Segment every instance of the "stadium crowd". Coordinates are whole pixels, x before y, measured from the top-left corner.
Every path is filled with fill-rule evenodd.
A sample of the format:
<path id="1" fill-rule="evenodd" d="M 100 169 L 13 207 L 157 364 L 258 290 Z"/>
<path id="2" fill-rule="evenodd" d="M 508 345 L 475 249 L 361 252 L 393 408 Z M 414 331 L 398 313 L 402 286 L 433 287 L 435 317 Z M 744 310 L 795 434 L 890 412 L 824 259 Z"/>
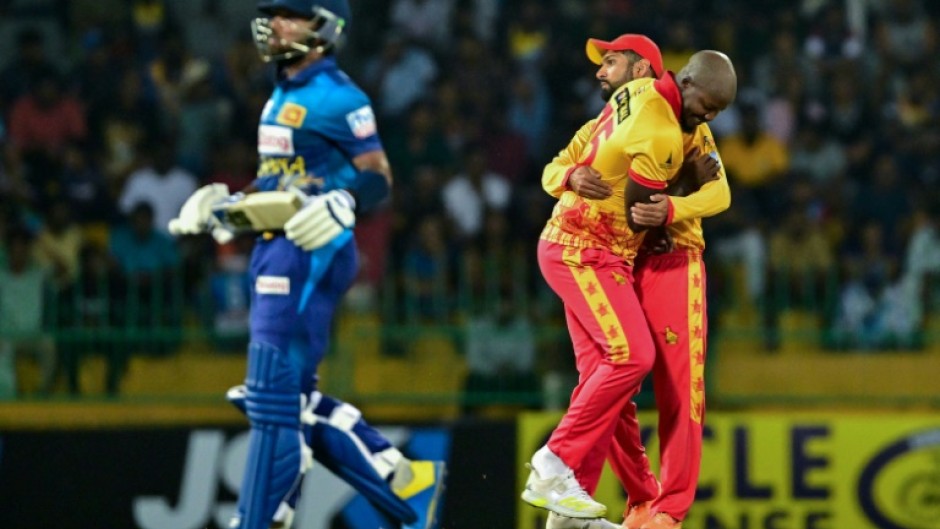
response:
<path id="1" fill-rule="evenodd" d="M 588 37 L 610 38 L 625 32 L 645 33 L 659 43 L 668 70 L 677 70 L 696 49 L 713 48 L 728 52 L 739 74 L 739 100 L 712 124 L 732 188 L 732 208 L 706 224 L 713 333 L 721 328 L 721 311 L 740 304 L 757 310 L 765 351 L 775 351 L 786 337 L 777 332 L 782 311 L 798 308 L 816 315 L 827 347 L 870 350 L 920 346 L 929 313 L 940 308 L 940 106 L 939 3 L 922 0 L 709 0 L 355 0 L 351 36 L 339 60 L 373 99 L 395 179 L 392 204 L 359 229 L 365 267 L 353 300 L 384 313 L 386 323 L 459 324 L 469 329 L 463 345 L 472 371 L 482 377 L 517 372 L 525 385 L 540 347 L 537 327 L 558 322 L 560 312 L 537 272 L 533 249 L 554 201 L 540 189 L 540 171 L 580 124 L 596 115 L 604 104 L 583 46 Z M 208 238 L 170 238 L 166 225 L 194 189 L 208 182 L 226 182 L 233 190 L 247 185 L 255 175 L 257 119 L 272 87 L 273 71 L 259 59 L 248 32 L 253 0 L 0 0 L 0 26 L 8 37 L 0 63 L 0 232 L 5 242 L 0 253 L 1 397 L 13 394 L 4 377 L 17 350 L 37 353 L 51 386 L 56 354 L 66 363 L 84 348 L 174 350 L 180 327 L 197 326 L 235 335 L 246 328 L 248 235 L 219 248 Z M 101 328 L 158 329 L 158 336 L 119 346 L 72 342 L 49 330 Z M 121 365 L 117 360 L 108 387 L 118 390 Z M 391 354 L 408 344 L 389 338 L 385 345 Z"/>

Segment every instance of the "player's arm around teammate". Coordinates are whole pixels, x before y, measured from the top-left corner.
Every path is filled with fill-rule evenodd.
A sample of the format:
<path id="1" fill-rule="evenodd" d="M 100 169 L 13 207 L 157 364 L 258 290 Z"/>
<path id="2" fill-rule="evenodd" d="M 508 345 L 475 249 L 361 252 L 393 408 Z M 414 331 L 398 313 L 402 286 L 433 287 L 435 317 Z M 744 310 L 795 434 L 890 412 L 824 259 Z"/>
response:
<path id="1" fill-rule="evenodd" d="M 679 527 L 691 503 L 698 471 L 704 402 L 702 371 L 705 346 L 705 313 L 704 271 L 700 256 L 704 246 L 699 218 L 725 211 L 730 204 L 730 192 L 713 139 L 706 123 L 733 99 L 736 83 L 730 63 L 722 54 L 707 52 L 696 57 L 676 76 L 682 90 L 684 149 L 690 159 L 683 164 L 683 172 L 693 171 L 676 179 L 662 192 L 641 188 L 627 189 L 627 199 L 631 213 L 631 227 L 641 230 L 656 226 L 675 237 L 677 248 L 664 256 L 639 256 L 635 271 L 637 293 L 649 322 L 657 351 L 653 372 L 660 418 L 662 489 L 650 470 L 643 446 L 639 441 L 639 428 L 632 403 L 628 406 L 617 427 L 610 457 L 614 470 L 630 495 L 625 517 L 626 529 Z M 594 473 L 582 472 L 584 487 L 592 487 L 600 473 L 598 468 Z M 687 194 L 680 187 L 701 188 L 687 197 L 667 196 L 668 193 Z M 725 74 L 715 77 L 701 74 L 702 65 Z"/>
<path id="2" fill-rule="evenodd" d="M 538 257 L 543 275 L 564 304 L 580 379 L 567 412 L 547 442 L 533 457 L 523 499 L 533 505 L 550 510 L 549 527 L 560 516 L 595 520 L 605 514 L 607 508 L 592 499 L 577 475 L 583 464 L 598 457 L 602 465 L 618 417 L 652 364 L 652 340 L 632 285 L 632 262 L 639 240 L 628 229 L 622 189 L 634 185 L 651 185 L 661 190 L 679 167 L 655 161 L 671 159 L 680 165 L 682 142 L 675 107 L 668 101 L 678 99 L 678 88 L 670 81 L 655 87 L 652 79 L 643 79 L 641 84 L 629 85 L 639 71 L 662 68 L 658 48 L 646 37 L 625 34 L 611 43 L 591 39 L 586 46 L 589 58 L 600 66 L 597 73 L 607 103 L 597 119 L 581 128 L 569 145 L 544 169 L 543 188 L 559 200 L 539 242 Z M 595 187 L 579 185 L 598 174 L 603 184 Z M 594 200 L 581 197 L 576 191 L 601 194 Z"/>
<path id="3" fill-rule="evenodd" d="M 702 257 L 705 245 L 700 218 L 717 214 L 730 207 L 730 191 L 708 122 L 733 100 L 736 90 L 736 77 L 728 57 L 716 52 L 699 52 L 676 77 L 683 90 L 684 105 L 688 110 L 683 126 L 686 151 L 697 155 L 688 167 L 697 172 L 690 179 L 696 182 L 706 181 L 700 189 L 686 196 L 649 196 L 649 203 L 631 203 L 630 219 L 636 227 L 656 226 L 664 228 L 676 246 L 670 253 L 638 255 L 635 286 L 656 346 L 653 381 L 659 418 L 660 462 L 660 486 L 658 492 L 648 480 L 645 501 L 628 503 L 624 525 L 626 529 L 674 529 L 680 527 L 693 502 L 700 468 L 702 433 L 705 413 L 704 368 L 707 340 L 705 269 Z M 648 464 L 644 452 L 636 449 L 639 429 L 634 417 L 626 417 L 618 426 L 610 459 L 613 467 L 622 469 L 617 475 L 631 475 L 625 470 Z M 714 91 L 708 95 L 705 87 L 711 87 Z"/>

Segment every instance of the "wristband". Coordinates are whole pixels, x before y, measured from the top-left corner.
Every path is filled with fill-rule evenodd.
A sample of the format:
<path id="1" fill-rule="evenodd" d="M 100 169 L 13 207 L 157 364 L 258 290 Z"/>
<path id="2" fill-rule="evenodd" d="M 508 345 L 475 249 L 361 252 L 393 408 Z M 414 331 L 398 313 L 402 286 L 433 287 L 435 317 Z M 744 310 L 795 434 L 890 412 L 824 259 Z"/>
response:
<path id="1" fill-rule="evenodd" d="M 366 169 L 359 171 L 356 177 L 348 189 L 355 197 L 356 213 L 367 213 L 371 211 L 390 195 L 390 186 L 388 181 L 384 175 L 378 172 Z"/>

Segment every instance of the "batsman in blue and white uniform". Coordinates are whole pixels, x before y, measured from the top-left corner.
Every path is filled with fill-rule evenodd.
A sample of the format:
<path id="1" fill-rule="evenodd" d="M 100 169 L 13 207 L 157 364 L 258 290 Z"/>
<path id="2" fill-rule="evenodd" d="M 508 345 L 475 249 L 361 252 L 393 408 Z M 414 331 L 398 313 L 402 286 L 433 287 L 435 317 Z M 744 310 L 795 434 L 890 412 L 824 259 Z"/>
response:
<path id="1" fill-rule="evenodd" d="M 352 233 L 357 216 L 372 210 L 389 195 L 392 178 L 369 99 L 337 65 L 334 53 L 351 19 L 347 0 L 262 0 L 258 7 L 265 16 L 251 22 L 255 41 L 263 60 L 277 63 L 278 83 L 262 113 L 258 140 L 259 168 L 257 178 L 249 189 L 231 196 L 225 184 L 211 184 L 196 191 L 169 226 L 177 235 L 211 231 L 218 241 L 229 239 L 233 218 L 261 232 L 251 259 L 252 296 L 246 384 L 232 389 L 227 397 L 246 412 L 251 425 L 249 452 L 236 515 L 229 527 L 240 529 L 261 529 L 290 526 L 303 475 L 314 459 L 347 481 L 380 509 L 400 522 L 405 529 L 433 529 L 445 469 L 442 461 L 411 461 L 362 418 L 359 409 L 317 391 L 317 368 L 324 356 L 334 311 L 358 273 L 358 255 Z M 254 199 L 286 196 L 289 202 L 252 206 Z M 287 220 L 282 226 L 258 226 L 280 215 Z M 225 216 L 228 207 L 244 207 L 247 214 Z"/>

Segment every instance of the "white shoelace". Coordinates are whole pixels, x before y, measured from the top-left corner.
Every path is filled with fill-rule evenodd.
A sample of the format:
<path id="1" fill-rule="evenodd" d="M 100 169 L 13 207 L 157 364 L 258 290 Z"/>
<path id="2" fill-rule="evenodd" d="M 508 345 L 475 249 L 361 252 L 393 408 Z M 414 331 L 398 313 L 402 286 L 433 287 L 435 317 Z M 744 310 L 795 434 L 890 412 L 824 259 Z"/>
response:
<path id="1" fill-rule="evenodd" d="M 565 496 L 569 495 L 592 502 L 594 501 L 584 488 L 580 484 L 575 477 L 573 473 L 569 473 L 565 478 L 563 482 L 567 490 L 566 489 Z"/>

